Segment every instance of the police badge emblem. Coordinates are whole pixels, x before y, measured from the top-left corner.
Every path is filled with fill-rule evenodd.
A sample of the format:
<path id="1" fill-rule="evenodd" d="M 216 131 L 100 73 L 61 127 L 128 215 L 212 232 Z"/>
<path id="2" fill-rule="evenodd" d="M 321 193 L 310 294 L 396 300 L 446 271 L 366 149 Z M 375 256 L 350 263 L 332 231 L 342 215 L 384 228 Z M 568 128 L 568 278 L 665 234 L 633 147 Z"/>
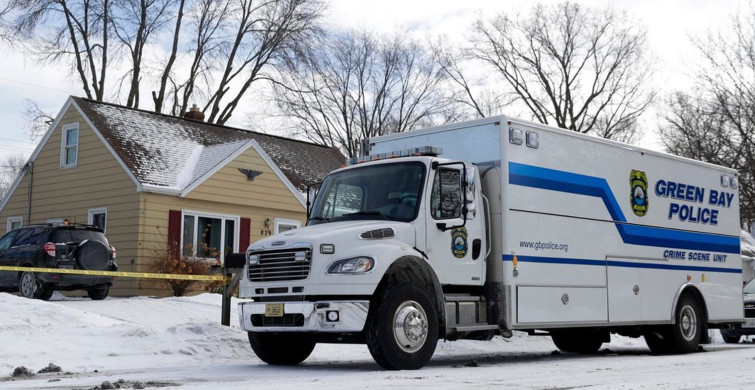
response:
<path id="1" fill-rule="evenodd" d="M 631 207 L 634 214 L 641 217 L 646 215 L 649 206 L 647 193 L 648 185 L 648 181 L 645 172 L 636 170 L 632 170 L 630 174 L 630 185 L 631 191 L 630 195 Z"/>

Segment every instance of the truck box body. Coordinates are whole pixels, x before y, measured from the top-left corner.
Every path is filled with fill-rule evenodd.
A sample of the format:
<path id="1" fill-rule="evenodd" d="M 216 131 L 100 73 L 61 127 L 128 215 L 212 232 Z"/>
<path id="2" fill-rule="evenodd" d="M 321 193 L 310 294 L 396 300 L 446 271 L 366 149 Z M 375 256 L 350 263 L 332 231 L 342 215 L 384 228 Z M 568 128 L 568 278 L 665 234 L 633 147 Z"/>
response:
<path id="1" fill-rule="evenodd" d="M 704 297 L 710 323 L 741 321 L 741 260 L 739 250 L 739 203 L 734 170 L 503 116 L 465 123 L 390 135 L 370 140 L 370 155 L 428 145 L 442 147 L 442 157 L 472 162 L 479 166 L 483 176 L 500 172 L 500 188 L 483 188 L 493 210 L 500 212 L 500 218 L 492 217 L 492 253 L 489 262 L 502 262 L 503 267 L 488 266 L 488 272 L 500 272 L 510 299 L 504 324 L 512 330 L 574 325 L 665 323 L 672 317 L 675 296 L 687 282 L 696 285 Z M 510 142 L 510 131 L 521 131 L 521 145 Z M 537 147 L 527 146 L 528 138 L 537 137 Z M 635 196 L 644 199 L 644 204 L 636 204 Z"/>
<path id="2" fill-rule="evenodd" d="M 257 356 L 271 364 L 297 364 L 308 357 L 316 343 L 365 343 L 376 362 L 386 369 L 417 369 L 427 364 L 439 339 L 487 340 L 498 335 L 508 337 L 515 331 L 549 334 L 558 348 L 566 352 L 594 353 L 614 334 L 645 338 L 653 353 L 689 353 L 708 340 L 707 329 L 728 327 L 744 322 L 737 171 L 502 115 L 468 122 L 383 136 L 365 141 L 363 155 L 331 173 L 321 183 L 308 212 L 308 226 L 261 239 L 246 249 L 247 264 L 239 288 L 239 297 L 254 299 L 239 304 L 240 321 Z"/>

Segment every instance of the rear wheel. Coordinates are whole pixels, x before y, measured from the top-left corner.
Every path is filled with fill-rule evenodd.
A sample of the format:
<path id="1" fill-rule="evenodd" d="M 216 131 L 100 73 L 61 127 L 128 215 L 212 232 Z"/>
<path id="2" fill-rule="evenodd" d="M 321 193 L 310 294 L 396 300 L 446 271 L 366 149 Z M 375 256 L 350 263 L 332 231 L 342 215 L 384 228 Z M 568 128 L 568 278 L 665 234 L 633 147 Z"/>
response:
<path id="1" fill-rule="evenodd" d="M 39 281 L 33 272 L 23 272 L 19 279 L 19 294 L 24 297 L 31 299 L 49 300 L 53 293 L 53 289 L 44 285 L 41 281 Z"/>
<path id="2" fill-rule="evenodd" d="M 675 313 L 675 324 L 668 326 L 659 327 L 645 334 L 646 343 L 654 354 L 683 354 L 696 351 L 702 339 L 704 324 L 704 317 L 698 301 L 691 295 L 685 294 L 678 301 Z"/>
<path id="3" fill-rule="evenodd" d="M 739 343 L 741 336 L 732 336 L 722 335 L 723 339 L 726 343 L 735 344 Z"/>
<path id="4" fill-rule="evenodd" d="M 103 285 L 105 286 L 100 286 L 93 288 L 87 289 L 87 293 L 90 299 L 95 300 L 103 300 L 108 296 L 109 290 L 109 286 L 107 285 Z"/>
<path id="5" fill-rule="evenodd" d="M 268 364 L 275 365 L 295 365 L 301 363 L 311 354 L 316 344 L 307 334 L 297 333 L 278 333 L 256 332 L 248 332 L 248 337 L 252 348 L 257 356 L 263 361 Z"/>
<path id="6" fill-rule="evenodd" d="M 672 352 L 677 353 L 688 353 L 696 351 L 701 341 L 703 325 L 703 316 L 698 301 L 688 294 L 681 297 L 677 305 L 675 316 L 677 322 L 672 326 L 670 338 L 673 342 Z"/>
<path id="7" fill-rule="evenodd" d="M 571 329 L 567 330 L 557 330 L 551 331 L 551 336 L 553 341 L 557 348 L 565 352 L 587 354 L 591 354 L 597 352 L 603 344 L 604 333 L 598 330 L 590 329 Z"/>
<path id="8" fill-rule="evenodd" d="M 366 328 L 366 336 L 368 349 L 376 362 L 382 367 L 389 370 L 418 369 L 424 366 L 431 358 L 436 348 L 438 337 L 438 323 L 436 310 L 427 292 L 410 283 L 404 283 L 386 288 L 378 301 L 376 309 L 371 315 Z"/>

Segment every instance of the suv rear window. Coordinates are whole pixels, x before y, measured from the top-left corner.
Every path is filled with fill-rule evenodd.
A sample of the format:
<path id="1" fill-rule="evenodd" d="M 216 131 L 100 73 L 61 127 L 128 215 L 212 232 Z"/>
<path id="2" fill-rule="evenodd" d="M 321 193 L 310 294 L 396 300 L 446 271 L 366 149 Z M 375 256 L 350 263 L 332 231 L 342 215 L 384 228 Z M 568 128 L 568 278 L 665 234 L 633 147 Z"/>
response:
<path id="1" fill-rule="evenodd" d="M 78 229 L 58 229 L 54 231 L 54 243 L 68 243 L 73 242 L 78 243 L 87 239 L 101 242 L 107 245 L 108 243 L 103 233 L 98 231 Z"/>

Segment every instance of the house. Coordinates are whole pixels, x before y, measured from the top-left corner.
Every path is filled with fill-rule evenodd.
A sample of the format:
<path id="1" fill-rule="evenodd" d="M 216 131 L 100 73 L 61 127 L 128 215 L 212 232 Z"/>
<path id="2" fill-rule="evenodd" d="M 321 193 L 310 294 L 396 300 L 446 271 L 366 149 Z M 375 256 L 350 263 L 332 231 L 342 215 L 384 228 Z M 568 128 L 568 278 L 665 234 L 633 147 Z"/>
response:
<path id="1" fill-rule="evenodd" d="M 300 141 L 202 122 L 203 114 L 193 107 L 184 119 L 76 97 L 70 97 L 31 156 L 28 163 L 0 204 L 0 230 L 5 231 L 27 223 L 88 223 L 103 227 L 109 240 L 117 250 L 117 261 L 121 271 L 147 272 L 156 258 L 170 251 L 179 251 L 188 256 L 223 259 L 226 253 L 243 251 L 248 244 L 264 236 L 301 226 L 305 222 L 307 185 L 319 182 L 330 171 L 342 165 L 345 159 L 337 149 Z M 117 279 L 111 291 L 111 295 L 165 294 L 153 280 Z"/>

